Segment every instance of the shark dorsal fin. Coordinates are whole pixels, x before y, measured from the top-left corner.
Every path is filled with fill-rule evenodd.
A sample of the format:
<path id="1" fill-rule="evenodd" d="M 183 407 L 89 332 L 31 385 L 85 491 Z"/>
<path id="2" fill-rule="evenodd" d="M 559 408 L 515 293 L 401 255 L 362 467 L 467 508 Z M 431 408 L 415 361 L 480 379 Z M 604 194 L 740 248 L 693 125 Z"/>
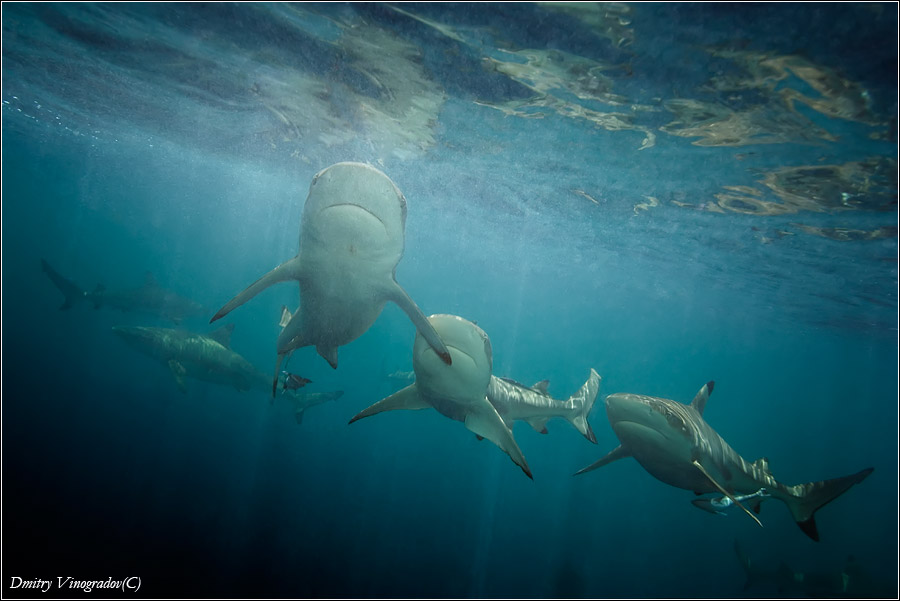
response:
<path id="1" fill-rule="evenodd" d="M 702 417 L 706 403 L 714 388 L 714 381 L 709 381 L 700 389 L 692 401 L 691 405 Z"/>
<path id="2" fill-rule="evenodd" d="M 226 348 L 230 348 L 230 342 L 232 333 L 235 325 L 232 323 L 221 327 L 208 334 L 207 337 L 219 343 Z"/>
<path id="3" fill-rule="evenodd" d="M 281 316 L 279 322 L 279 327 L 284 328 L 290 322 L 292 315 L 286 306 L 282 306 Z"/>
<path id="4" fill-rule="evenodd" d="M 761 521 L 733 496 L 733 494 L 729 492 L 717 482 L 697 460 L 692 461 L 692 463 L 721 493 L 731 500 L 734 504 L 740 508 L 749 516 L 761 527 L 763 527 Z"/>
<path id="5" fill-rule="evenodd" d="M 753 462 L 752 466 L 764 472 L 764 473 L 771 474 L 769 466 L 768 458 L 762 457 Z"/>
<path id="6" fill-rule="evenodd" d="M 549 379 L 544 379 L 534 384 L 531 388 L 535 391 L 545 395 L 549 395 L 548 391 L 549 383 Z"/>

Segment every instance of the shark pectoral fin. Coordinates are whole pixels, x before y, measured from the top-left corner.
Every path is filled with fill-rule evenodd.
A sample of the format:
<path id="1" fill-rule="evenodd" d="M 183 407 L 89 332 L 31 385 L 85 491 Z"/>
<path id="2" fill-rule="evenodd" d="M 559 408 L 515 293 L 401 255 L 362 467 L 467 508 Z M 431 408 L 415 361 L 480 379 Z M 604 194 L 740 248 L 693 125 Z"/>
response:
<path id="1" fill-rule="evenodd" d="M 596 462 L 580 470 L 572 475 L 579 475 L 597 469 L 617 460 L 631 456 L 631 453 L 625 449 L 621 444 L 605 456 Z"/>
<path id="2" fill-rule="evenodd" d="M 272 396 L 270 400 L 270 404 L 273 404 L 276 396 L 279 379 L 280 369 L 286 355 L 279 353 L 276 363 L 272 387 Z"/>
<path id="3" fill-rule="evenodd" d="M 295 413 L 295 418 L 298 425 L 302 424 L 305 410 L 305 408 L 298 408 Z"/>
<path id="4" fill-rule="evenodd" d="M 316 350 L 319 355 L 326 360 L 333 369 L 336 369 L 338 365 L 338 347 L 325 347 L 321 345 L 317 345 Z"/>
<path id="5" fill-rule="evenodd" d="M 763 527 L 761 521 L 729 492 L 717 482 L 699 462 L 695 459 L 691 463 L 699 469 L 704 476 L 724 495 L 730 499 L 733 503 L 739 507 L 761 527 Z"/>
<path id="6" fill-rule="evenodd" d="M 517 464 L 529 478 L 533 479 L 530 469 L 520 449 L 514 439 L 512 433 L 495 409 L 485 397 L 481 402 L 470 407 L 464 422 L 466 427 L 475 434 L 489 440 L 509 455 L 513 462 Z"/>
<path id="7" fill-rule="evenodd" d="M 173 359 L 168 361 L 168 366 L 179 389 L 182 393 L 186 393 L 187 389 L 184 377 L 186 370 L 183 365 L 175 360 Z"/>
<path id="8" fill-rule="evenodd" d="M 282 264 L 260 278 L 224 305 L 213 317 L 210 321 L 211 323 L 225 316 L 234 309 L 243 304 L 255 296 L 264 289 L 276 283 L 289 280 L 298 280 L 302 279 L 301 263 L 299 255 Z"/>
<path id="9" fill-rule="evenodd" d="M 419 333 L 423 336 L 428 343 L 447 365 L 452 365 L 451 355 L 442 340 L 419 308 L 402 287 L 396 281 L 391 280 L 392 284 L 387 291 L 388 298 L 400 307 L 409 317 Z"/>
<path id="10" fill-rule="evenodd" d="M 543 434 L 547 434 L 548 432 L 546 425 L 549 419 L 550 418 L 545 417 L 540 418 L 532 418 L 525 420 L 533 429 L 539 433 Z"/>
<path id="11" fill-rule="evenodd" d="M 420 394 L 415 383 L 375 403 L 357 414 L 347 423 L 352 423 L 358 420 L 381 412 L 404 409 L 409 410 L 418 410 L 432 407 Z"/>

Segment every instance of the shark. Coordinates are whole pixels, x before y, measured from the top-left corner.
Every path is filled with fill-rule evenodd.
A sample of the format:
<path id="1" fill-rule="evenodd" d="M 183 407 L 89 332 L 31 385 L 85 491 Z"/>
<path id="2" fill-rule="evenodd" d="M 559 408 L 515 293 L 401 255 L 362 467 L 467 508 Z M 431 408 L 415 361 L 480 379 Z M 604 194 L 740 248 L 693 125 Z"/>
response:
<path id="1" fill-rule="evenodd" d="M 141 313 L 165 318 L 177 324 L 186 319 L 207 314 L 207 308 L 170 290 L 162 288 L 151 273 L 146 273 L 143 285 L 135 289 L 108 290 L 100 284 L 92 291 L 83 290 L 73 281 L 63 276 L 52 267 L 45 259 L 41 261 L 43 271 L 64 296 L 64 301 L 59 310 L 66 310 L 82 303 L 90 303 L 97 309 L 107 307 L 125 312 Z"/>
<path id="2" fill-rule="evenodd" d="M 693 505 L 705 511 L 718 515 L 726 515 L 726 511 L 739 503 L 745 506 L 749 506 L 754 513 L 760 513 L 760 503 L 771 496 L 763 487 L 757 491 L 753 493 L 745 495 L 735 495 L 731 498 L 727 496 L 716 496 L 694 499 L 691 501 Z"/>
<path id="3" fill-rule="evenodd" d="M 451 364 L 451 354 L 417 305 L 396 281 L 395 270 L 404 252 L 407 205 L 404 195 L 388 176 L 370 165 L 352 162 L 342 162 L 330 166 L 317 173 L 312 180 L 301 218 L 299 253 L 264 275 L 224 305 L 209 322 L 215 322 L 275 283 L 286 281 L 299 282 L 300 306 L 294 313 L 287 315 L 276 343 L 278 357 L 272 391 L 274 397 L 278 371 L 285 357 L 297 348 L 312 346 L 335 369 L 338 364 L 338 347 L 348 344 L 366 332 L 377 318 L 388 301 L 394 302 L 406 313 L 418 331 L 445 364 Z"/>
<path id="4" fill-rule="evenodd" d="M 742 589 L 746 590 L 755 587 L 774 589 L 779 593 L 778 597 L 837 598 L 863 599 L 872 598 L 892 599 L 897 597 L 896 579 L 892 582 L 878 580 L 862 562 L 853 555 L 848 555 L 843 563 L 826 565 L 831 562 L 817 562 L 814 570 L 801 572 L 792 568 L 783 560 L 776 565 L 771 559 L 769 563 L 755 561 L 743 549 L 739 542 L 735 540 L 734 551 L 743 569 L 746 579 Z"/>
<path id="5" fill-rule="evenodd" d="M 113 332 L 133 348 L 156 359 L 168 367 L 180 392 L 187 392 L 186 377 L 223 385 L 231 386 L 240 391 L 256 389 L 268 390 L 269 378 L 246 359 L 231 349 L 230 340 L 235 324 L 229 324 L 205 335 L 180 329 L 154 327 L 132 327 L 116 326 L 112 328 Z"/>
<path id="6" fill-rule="evenodd" d="M 443 314 L 430 315 L 428 320 L 444 342 L 452 358 L 452 363 L 448 364 L 429 343 L 419 329 L 413 347 L 413 364 L 415 380 L 412 384 L 364 409 L 352 418 L 349 423 L 386 411 L 405 409 L 409 410 L 434 409 L 446 417 L 463 423 L 465 427 L 481 438 L 489 440 L 510 456 L 528 477 L 533 479 L 532 473 L 509 427 L 488 399 L 487 394 L 492 374 L 492 353 L 490 341 L 486 333 L 474 323 L 459 316 Z"/>
<path id="7" fill-rule="evenodd" d="M 294 408 L 296 424 L 302 424 L 305 411 L 312 407 L 336 400 L 342 397 L 344 393 L 341 389 L 336 391 L 322 392 L 311 392 L 287 391 L 283 396 L 287 398 L 292 404 Z"/>
<path id="8" fill-rule="evenodd" d="M 592 471 L 622 458 L 634 457 L 645 470 L 657 479 L 672 486 L 693 491 L 697 494 L 720 493 L 762 526 L 762 522 L 742 504 L 737 495 L 750 495 L 764 489 L 768 495 L 786 504 L 798 526 L 810 538 L 818 542 L 819 536 L 815 518 L 816 511 L 868 477 L 874 468 L 864 469 L 854 474 L 827 480 L 788 486 L 777 481 L 771 473 L 767 458 L 761 458 L 751 464 L 744 459 L 703 419 L 703 412 L 715 384 L 711 380 L 701 388 L 689 405 L 666 399 L 630 393 L 611 394 L 605 399 L 609 421 L 621 444 L 598 461 L 578 471 L 576 475 Z"/>
<path id="9" fill-rule="evenodd" d="M 192 378 L 217 384 L 231 386 L 240 391 L 258 390 L 268 392 L 270 384 L 269 377 L 242 356 L 231 349 L 230 340 L 235 324 L 229 324 L 205 335 L 177 329 L 150 327 L 113 327 L 113 332 L 135 349 L 156 359 L 168 367 L 179 390 L 183 393 L 187 392 L 186 378 Z M 285 389 L 282 395 L 293 406 L 297 423 L 302 424 L 305 409 L 339 399 L 344 391 L 313 392 Z"/>
<path id="10" fill-rule="evenodd" d="M 565 401 L 555 399 L 548 394 L 548 380 L 542 380 L 529 388 L 509 378 L 491 377 L 486 396 L 510 429 L 515 419 L 527 422 L 537 432 L 547 434 L 546 422 L 553 417 L 561 417 L 567 420 L 589 441 L 596 444 L 596 438 L 587 419 L 598 393 L 601 379 L 595 370 L 591 369 L 589 377 L 579 390 Z"/>

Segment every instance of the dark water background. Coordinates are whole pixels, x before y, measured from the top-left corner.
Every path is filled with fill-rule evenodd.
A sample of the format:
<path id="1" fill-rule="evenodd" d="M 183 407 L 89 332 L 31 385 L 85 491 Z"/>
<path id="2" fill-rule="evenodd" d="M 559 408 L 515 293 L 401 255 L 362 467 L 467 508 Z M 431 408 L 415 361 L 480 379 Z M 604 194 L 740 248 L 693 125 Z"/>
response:
<path id="1" fill-rule="evenodd" d="M 761 564 L 837 574 L 850 554 L 866 569 L 874 597 L 897 595 L 897 418 L 896 5 L 659 4 L 610 7 L 603 25 L 539 5 L 401 5 L 414 18 L 383 5 L 60 5 L 3 3 L 2 269 L 3 584 L 6 597 L 41 594 L 9 588 L 12 577 L 98 579 L 140 576 L 146 596 L 427 597 L 726 597 L 798 595 L 765 583 L 746 590 L 734 542 Z M 817 514 L 821 543 L 804 537 L 780 502 L 764 503 L 762 530 L 744 515 L 712 516 L 691 507 L 692 493 L 660 484 L 630 459 L 574 479 L 571 475 L 618 444 L 599 401 L 590 419 L 599 442 L 592 446 L 563 420 L 552 420 L 546 437 L 519 423 L 513 430 L 535 476 L 527 480 L 500 450 L 432 411 L 390 413 L 347 426 L 352 415 L 402 386 L 386 376 L 411 367 L 412 325 L 392 304 L 365 335 L 340 350 L 340 368 L 333 370 L 308 347 L 297 352 L 290 365 L 314 381 L 310 391 L 345 390 L 340 401 L 311 409 L 298 427 L 286 403 L 193 380 L 180 394 L 166 368 L 127 347 L 110 332 L 113 325 L 173 325 L 162 318 L 81 306 L 58 312 L 62 297 L 40 270 L 41 257 L 87 289 L 136 287 L 150 270 L 164 286 L 216 309 L 261 274 L 296 253 L 299 216 L 313 174 L 340 160 L 371 161 L 393 178 L 409 201 L 405 254 L 396 277 L 426 313 L 455 313 L 477 322 L 492 338 L 495 374 L 530 382 L 546 378 L 559 399 L 577 390 L 593 366 L 603 377 L 600 394 L 634 391 L 688 402 L 706 380 L 717 381 L 705 417 L 747 461 L 766 455 L 778 480 L 790 484 L 841 476 L 872 465 L 874 474 Z M 784 102 L 761 97 L 790 87 L 813 98 L 819 95 L 795 75 L 770 86 L 728 91 L 709 82 L 737 68 L 707 50 L 716 47 L 806 60 L 867 91 L 867 109 L 835 115 L 799 103 L 784 122 Z M 665 131 L 675 97 L 700 99 L 740 115 L 754 106 L 788 129 L 783 142 L 703 145 Z M 816 207 L 775 214 L 714 208 L 725 186 L 754 186 L 771 204 L 787 202 L 755 182 L 776 168 L 857 162 L 876 157 L 876 171 L 800 189 Z M 296 288 L 282 283 L 233 313 L 233 348 L 268 373 L 272 367 L 280 305 L 297 305 Z M 502 69 L 527 61 L 508 53 L 525 49 L 546 51 L 548 88 Z M 584 100 L 565 86 L 588 72 L 609 78 L 612 94 Z M 625 126 L 608 128 L 572 115 L 572 107 L 620 116 Z M 595 70 L 568 69 L 574 57 L 586 57 Z M 205 316 L 181 325 L 208 332 Z M 802 137 L 819 127 L 835 139 Z M 850 189 L 843 205 L 822 201 Z"/>

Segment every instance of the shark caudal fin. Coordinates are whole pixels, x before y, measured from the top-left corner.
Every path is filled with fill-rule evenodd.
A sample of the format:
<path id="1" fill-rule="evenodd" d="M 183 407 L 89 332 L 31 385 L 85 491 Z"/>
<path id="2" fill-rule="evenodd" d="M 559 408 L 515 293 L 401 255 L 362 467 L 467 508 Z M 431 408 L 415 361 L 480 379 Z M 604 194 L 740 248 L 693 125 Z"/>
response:
<path id="1" fill-rule="evenodd" d="M 300 279 L 300 257 L 298 256 L 283 263 L 260 278 L 228 302 L 216 313 L 210 321 L 211 323 L 223 317 L 239 306 L 245 303 L 263 290 L 272 285 L 279 282 Z"/>
<path id="2" fill-rule="evenodd" d="M 734 541 L 734 551 L 743 569 L 746 579 L 742 589 L 746 590 L 759 583 L 768 577 L 772 577 L 765 570 L 761 570 L 751 559 L 742 548 L 737 540 Z"/>
<path id="3" fill-rule="evenodd" d="M 790 510 L 795 521 L 802 531 L 813 540 L 818 541 L 819 537 L 815 520 L 815 512 L 845 492 L 854 485 L 862 481 L 871 474 L 874 468 L 868 468 L 851 475 L 828 480 L 785 487 L 770 491 L 773 496 L 784 501 Z"/>
<path id="4" fill-rule="evenodd" d="M 85 300 L 85 292 L 81 289 L 73 282 L 63 277 L 48 264 L 46 260 L 41 259 L 42 269 L 44 272 L 53 283 L 64 295 L 64 302 L 58 309 L 65 310 L 69 309 L 78 303 Z"/>
<path id="5" fill-rule="evenodd" d="M 591 442 L 596 444 L 597 440 L 587 419 L 597 397 L 599 390 L 601 378 L 594 369 L 591 369 L 589 378 L 579 390 L 567 400 L 575 405 L 575 411 L 567 418 L 577 430 Z"/>

